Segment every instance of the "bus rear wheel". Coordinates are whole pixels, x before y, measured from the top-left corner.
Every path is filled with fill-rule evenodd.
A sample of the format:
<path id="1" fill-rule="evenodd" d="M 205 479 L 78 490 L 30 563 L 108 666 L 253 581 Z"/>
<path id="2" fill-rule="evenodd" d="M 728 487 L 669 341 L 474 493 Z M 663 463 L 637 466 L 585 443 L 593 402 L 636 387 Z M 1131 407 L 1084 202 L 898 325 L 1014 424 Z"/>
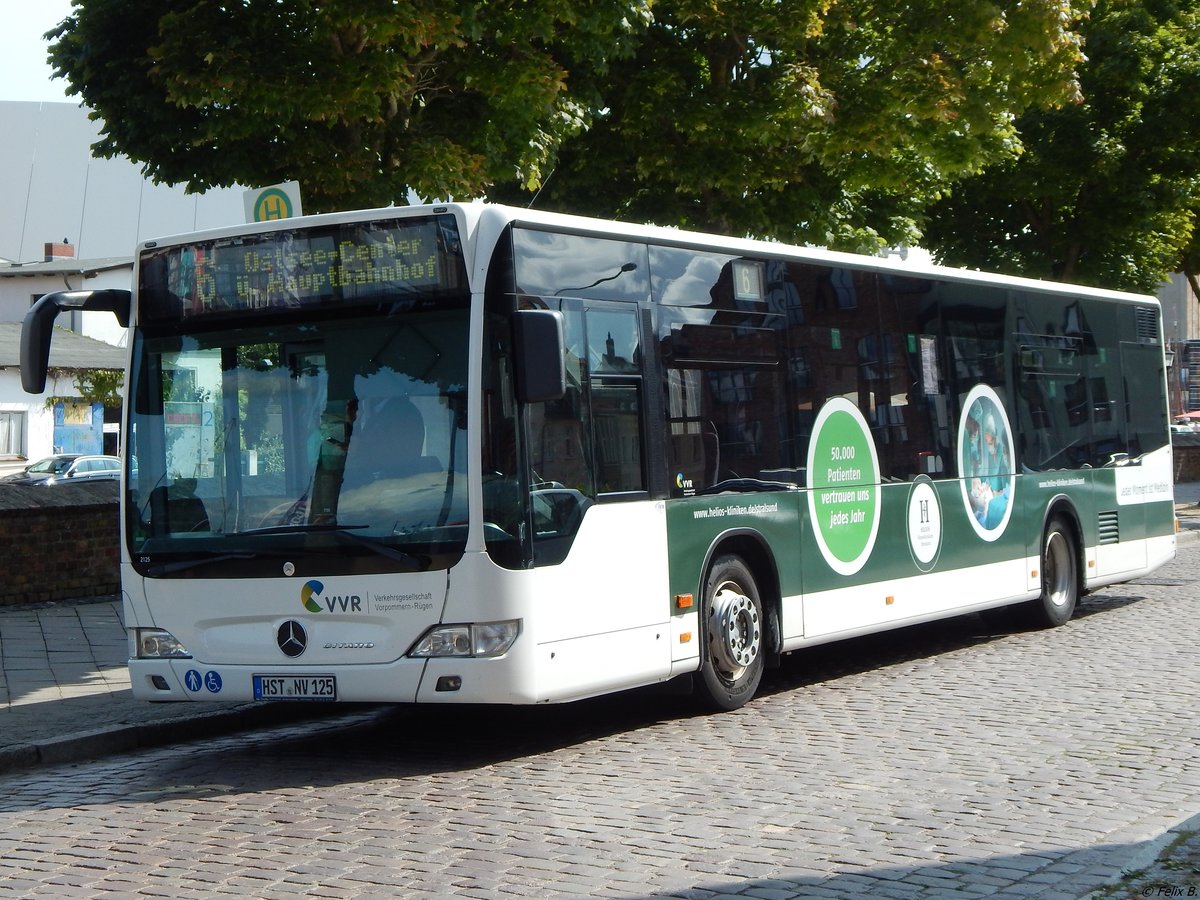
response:
<path id="1" fill-rule="evenodd" d="M 752 698 L 760 682 L 764 665 L 764 611 L 754 577 L 746 563 L 739 556 L 723 555 L 715 560 L 706 578 L 704 595 L 701 679 L 701 699 L 706 705 L 719 710 L 738 709 Z"/>
<path id="2" fill-rule="evenodd" d="M 1062 518 L 1051 519 L 1043 537 L 1041 559 L 1041 576 L 1042 592 L 1039 598 L 1031 602 L 1027 608 L 1032 624 L 1044 627 L 1055 627 L 1065 624 L 1073 615 L 1079 596 L 1079 583 L 1075 534 Z"/>

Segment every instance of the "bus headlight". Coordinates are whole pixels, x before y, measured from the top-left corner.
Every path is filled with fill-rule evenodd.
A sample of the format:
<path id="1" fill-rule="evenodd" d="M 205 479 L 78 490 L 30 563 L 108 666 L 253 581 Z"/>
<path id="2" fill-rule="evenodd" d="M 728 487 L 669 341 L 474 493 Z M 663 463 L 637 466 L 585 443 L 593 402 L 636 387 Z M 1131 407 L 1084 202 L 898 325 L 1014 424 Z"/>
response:
<path id="1" fill-rule="evenodd" d="M 473 657 L 493 657 L 502 655 L 508 652 L 520 632 L 520 620 L 497 622 L 436 626 L 424 634 L 413 646 L 408 655 L 419 658 Z"/>
<path id="2" fill-rule="evenodd" d="M 172 635 L 163 629 L 131 629 L 130 634 L 130 657 L 140 659 L 179 659 L 192 658 L 187 649 Z"/>

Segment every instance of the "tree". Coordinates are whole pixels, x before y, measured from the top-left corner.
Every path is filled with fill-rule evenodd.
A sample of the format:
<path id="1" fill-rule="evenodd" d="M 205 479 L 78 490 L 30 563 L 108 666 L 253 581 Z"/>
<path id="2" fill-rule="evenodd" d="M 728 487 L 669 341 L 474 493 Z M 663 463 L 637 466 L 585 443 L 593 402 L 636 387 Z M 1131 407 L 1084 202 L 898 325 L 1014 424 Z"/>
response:
<path id="1" fill-rule="evenodd" d="M 643 0 L 476 0 L 274 0 L 76 0 L 74 14 L 52 31 L 51 63 L 103 124 L 94 152 L 103 156 L 127 155 L 157 181 L 186 184 L 192 192 L 238 182 L 252 186 L 297 179 L 311 211 L 404 202 L 410 190 L 423 197 L 478 196 L 497 179 L 535 184 L 562 136 L 582 127 L 595 94 L 595 80 L 647 16 Z"/>
<path id="2" fill-rule="evenodd" d="M 536 198 L 537 205 L 712 230 L 862 249 L 916 238 L 917 215 L 952 180 L 1015 153 L 1014 116 L 1031 104 L 1058 104 L 1075 96 L 1073 71 L 1079 57 L 1069 0 L 1041 0 L 1001 6 L 985 0 L 903 0 L 889 5 L 863 0 L 797 0 L 788 3 L 748 0 L 656 0 L 653 20 L 631 57 L 613 62 L 603 86 L 604 105 L 588 130 L 569 136 L 557 158 L 557 167 Z M 529 202 L 530 195 L 508 184 L 492 189 L 492 197 Z"/>
<path id="3" fill-rule="evenodd" d="M 1187 246 L 1185 246 L 1181 254 L 1180 270 L 1188 282 L 1193 296 L 1200 298 L 1200 220 L 1200 209 L 1193 213 L 1191 233 L 1191 238 Z"/>
<path id="4" fill-rule="evenodd" d="M 125 370 L 99 369 L 51 369 L 50 374 L 55 378 L 69 374 L 78 396 L 73 397 L 49 396 L 45 404 L 46 408 L 51 408 L 59 402 L 71 402 L 81 399 L 89 405 L 97 403 L 110 408 L 119 408 L 122 403 L 122 390 L 125 378 Z"/>
<path id="5" fill-rule="evenodd" d="M 1081 27 L 1087 61 L 1081 70 L 1082 102 L 1054 110 L 1029 110 L 1017 122 L 1023 154 L 958 184 L 949 197 L 931 207 L 924 241 L 941 261 L 1017 274 L 1151 292 L 1173 271 L 1190 270 L 1194 288 L 1198 262 L 1196 220 L 1200 207 L 1200 135 L 1193 126 L 1200 120 L 1200 7 L 1192 0 L 1099 0 Z"/>

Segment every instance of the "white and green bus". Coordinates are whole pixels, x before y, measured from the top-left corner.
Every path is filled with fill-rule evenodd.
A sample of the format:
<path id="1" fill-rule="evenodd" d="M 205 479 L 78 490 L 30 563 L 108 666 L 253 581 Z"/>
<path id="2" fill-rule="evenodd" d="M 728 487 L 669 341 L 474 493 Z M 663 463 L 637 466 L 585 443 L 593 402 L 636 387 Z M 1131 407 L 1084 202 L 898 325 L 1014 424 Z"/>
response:
<path id="1" fill-rule="evenodd" d="M 53 317 L 65 308 L 110 309 L 131 326 L 124 428 L 122 581 L 134 695 L 149 700 L 209 701 L 265 699 L 483 703 L 554 703 L 685 678 L 709 707 L 734 709 L 754 696 L 764 668 L 799 648 L 934 619 L 1013 605 L 1045 626 L 1067 622 L 1081 593 L 1151 572 L 1176 550 L 1161 314 L 1154 298 L 744 240 L 469 203 L 322 215 L 146 242 L 138 248 L 133 290 L 51 294 L 25 320 L 25 388 L 42 390 Z"/>

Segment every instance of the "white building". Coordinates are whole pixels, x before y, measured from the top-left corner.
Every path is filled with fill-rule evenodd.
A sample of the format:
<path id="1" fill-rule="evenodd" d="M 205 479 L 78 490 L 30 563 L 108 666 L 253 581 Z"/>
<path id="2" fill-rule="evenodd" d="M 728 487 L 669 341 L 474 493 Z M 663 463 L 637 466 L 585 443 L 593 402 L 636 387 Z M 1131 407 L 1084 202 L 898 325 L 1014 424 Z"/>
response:
<path id="1" fill-rule="evenodd" d="M 243 188 L 216 189 L 201 195 L 185 194 L 183 187 L 152 184 L 142 173 L 139 166 L 127 159 L 98 159 L 91 156 L 90 147 L 100 136 L 99 124 L 89 119 L 87 110 L 71 103 L 0 102 L 0 127 L 6 139 L 0 143 L 0 258 L 19 263 L 42 261 L 44 243 L 69 241 L 74 247 L 77 260 L 131 256 L 136 245 L 141 240 L 238 223 L 244 220 Z"/>
<path id="2" fill-rule="evenodd" d="M 8 138 L 0 143 L 0 474 L 55 451 L 55 410 L 46 408 L 45 398 L 78 395 L 68 374 L 72 368 L 124 368 L 125 331 L 109 313 L 65 313 L 56 324 L 92 340 L 55 337 L 50 364 L 60 374 L 48 381 L 46 394 L 38 398 L 22 391 L 19 374 L 19 325 L 32 303 L 42 295 L 59 290 L 130 288 L 134 248 L 141 240 L 238 223 L 244 219 L 243 189 L 238 187 L 188 195 L 181 187 L 153 184 L 130 159 L 93 159 L 89 148 L 100 136 L 99 124 L 89 119 L 87 110 L 73 103 L 0 102 L 0 132 Z"/>

